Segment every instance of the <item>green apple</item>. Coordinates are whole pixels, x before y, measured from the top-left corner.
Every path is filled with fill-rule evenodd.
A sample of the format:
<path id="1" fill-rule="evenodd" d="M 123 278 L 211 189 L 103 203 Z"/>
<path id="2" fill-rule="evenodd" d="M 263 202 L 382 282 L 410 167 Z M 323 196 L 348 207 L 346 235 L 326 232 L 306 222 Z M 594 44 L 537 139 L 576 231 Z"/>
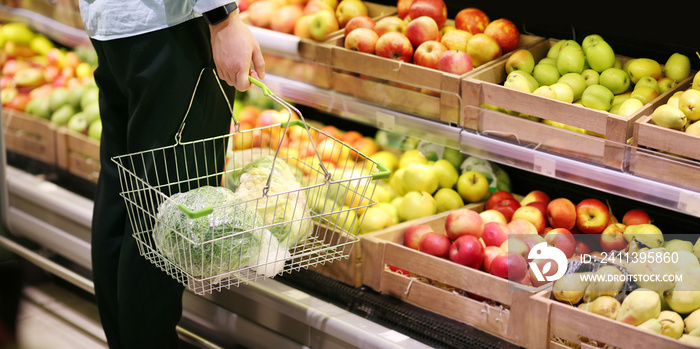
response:
<path id="1" fill-rule="evenodd" d="M 583 52 L 581 48 L 573 45 L 564 45 L 561 50 L 557 58 L 557 67 L 561 75 L 572 72 L 577 73 L 581 73 L 584 69 L 585 61 L 585 57 Z"/>
<path id="2" fill-rule="evenodd" d="M 546 58 L 542 58 L 539 62 L 538 60 L 537 64 L 551 64 L 556 66 L 556 59 L 548 57 L 544 57 Z"/>
<path id="3" fill-rule="evenodd" d="M 581 72 L 581 76 L 585 79 L 587 87 L 588 86 L 598 84 L 599 84 L 599 73 L 592 69 L 585 69 Z"/>
<path id="4" fill-rule="evenodd" d="M 517 70 L 512 73 L 520 75 L 526 78 L 526 79 L 530 85 L 531 91 L 534 91 L 538 86 L 539 88 L 539 84 L 535 78 L 530 74 L 524 72 L 524 71 Z"/>
<path id="5" fill-rule="evenodd" d="M 553 65 L 547 64 L 537 64 L 534 68 L 532 75 L 537 81 L 540 86 L 545 85 L 550 85 L 557 82 L 560 77 L 561 76 L 557 67 Z"/>
<path id="6" fill-rule="evenodd" d="M 608 111 L 612 106 L 612 102 L 614 98 L 614 94 L 606 87 L 602 85 L 591 85 L 586 88 L 583 93 L 581 98 L 581 102 L 583 106 L 594 109 L 599 110 Z"/>
<path id="7" fill-rule="evenodd" d="M 437 213 L 439 213 L 463 207 L 464 203 L 463 199 L 457 191 L 451 188 L 440 188 L 434 195 L 437 207 Z"/>
<path id="8" fill-rule="evenodd" d="M 556 90 L 550 86 L 546 85 L 539 87 L 532 92 L 533 94 L 549 98 L 556 99 L 557 95 Z"/>
<path id="9" fill-rule="evenodd" d="M 617 115 L 624 116 L 630 116 L 644 105 L 639 99 L 633 98 L 628 98 L 623 102 L 617 105 L 616 111 L 612 113 Z"/>
<path id="10" fill-rule="evenodd" d="M 57 125 L 66 125 L 69 121 L 71 117 L 76 112 L 74 107 L 69 104 L 65 104 L 57 108 L 52 114 L 50 118 L 51 122 Z"/>
<path id="11" fill-rule="evenodd" d="M 591 69 L 600 72 L 602 72 L 607 69 L 613 67 L 616 59 L 615 54 L 611 46 L 605 40 L 595 40 L 587 46 L 587 48 L 584 52 L 587 62 Z"/>
<path id="12" fill-rule="evenodd" d="M 488 186 L 489 186 L 488 181 L 482 173 L 474 170 L 463 172 L 459 177 L 457 183 L 457 191 L 464 200 L 471 203 L 482 201 L 489 191 Z"/>
<path id="13" fill-rule="evenodd" d="M 674 106 L 668 104 L 664 104 L 657 107 L 652 113 L 651 120 L 653 123 L 662 127 L 665 127 L 673 129 L 682 130 L 687 126 L 688 120 L 684 113 L 678 108 Z"/>
<path id="14" fill-rule="evenodd" d="M 316 13 L 311 21 L 310 26 L 310 33 L 313 39 L 320 41 L 327 39 L 328 35 L 334 32 L 339 30 L 339 25 L 338 21 L 334 12 L 330 10 L 325 9 L 317 12 Z"/>
<path id="15" fill-rule="evenodd" d="M 550 58 L 556 60 L 562 46 L 567 40 L 559 40 L 550 47 L 547 53 L 547 58 Z"/>
<path id="16" fill-rule="evenodd" d="M 632 84 L 636 84 L 642 77 L 646 76 L 650 76 L 657 80 L 661 77 L 662 73 L 661 67 L 659 63 L 653 59 L 647 58 L 637 58 L 630 61 L 627 67 L 627 71 L 630 77 Z"/>
<path id="17" fill-rule="evenodd" d="M 456 167 L 447 159 L 439 159 L 432 164 L 431 168 L 437 179 L 438 183 L 438 188 L 452 188 L 456 184 L 459 174 Z"/>
<path id="18" fill-rule="evenodd" d="M 691 123 L 700 119 L 700 91 L 691 88 L 686 90 L 680 95 L 678 103 L 679 103 L 678 107 L 686 116 Z"/>
<path id="19" fill-rule="evenodd" d="M 568 73 L 561 76 L 557 82 L 560 83 L 564 83 L 570 86 L 573 92 L 573 101 L 580 99 L 583 92 L 587 86 L 586 81 L 582 74 L 572 73 Z"/>
<path id="20" fill-rule="evenodd" d="M 426 216 L 433 215 L 437 212 L 437 205 L 433 196 L 428 193 L 424 192 L 411 191 L 406 193 L 402 198 L 399 205 L 398 211 L 399 221 L 407 221 Z"/>
<path id="21" fill-rule="evenodd" d="M 506 61 L 505 67 L 507 74 L 515 70 L 520 70 L 524 71 L 528 73 L 532 73 L 535 65 L 534 57 L 530 51 L 525 49 L 519 49 L 511 54 Z"/>
<path id="22" fill-rule="evenodd" d="M 82 112 L 78 112 L 71 116 L 66 125 L 67 128 L 75 132 L 82 133 L 87 131 L 89 125 L 84 113 Z"/>
<path id="23" fill-rule="evenodd" d="M 564 102 L 571 103 L 575 100 L 574 92 L 571 86 L 562 82 L 558 82 L 548 86 L 556 91 L 556 99 Z M 574 74 L 573 72 L 569 74 Z"/>
<path id="24" fill-rule="evenodd" d="M 683 54 L 676 52 L 671 55 L 668 59 L 664 66 L 664 75 L 672 79 L 677 82 L 679 82 L 686 78 L 690 76 L 690 72 L 691 66 L 689 57 Z"/>
<path id="25" fill-rule="evenodd" d="M 582 48 L 580 44 L 574 40 L 565 40 L 565 41 L 561 47 L 562 50 L 565 47 L 570 46 L 575 47 L 582 50 Z"/>
<path id="26" fill-rule="evenodd" d="M 659 96 L 658 92 L 651 86 L 642 85 L 640 86 L 636 86 L 631 93 L 631 97 L 640 99 L 645 105 Z"/>
<path id="27" fill-rule="evenodd" d="M 604 41 L 604 40 L 600 35 L 596 34 L 590 34 L 583 38 L 582 42 L 581 46 L 584 51 L 584 53 L 587 49 L 589 47 L 594 43 L 600 41 Z"/>
<path id="28" fill-rule="evenodd" d="M 610 67 L 601 72 L 599 78 L 599 84 L 604 86 L 608 88 L 612 93 L 616 95 L 626 92 L 630 85 L 630 79 L 628 74 L 623 70 L 618 68 Z"/>
<path id="29" fill-rule="evenodd" d="M 615 96 L 612 103 L 614 107 L 614 105 L 619 105 L 631 97 L 631 91 L 627 92 L 615 95 Z"/>
<path id="30" fill-rule="evenodd" d="M 504 87 L 510 88 L 525 92 L 531 93 L 533 90 L 530 83 L 526 77 L 520 74 L 515 73 L 518 71 L 512 71 L 507 77 L 504 83 Z"/>
<path id="31" fill-rule="evenodd" d="M 413 163 L 407 166 L 402 177 L 402 187 L 406 192 L 415 191 L 423 191 L 432 194 L 438 189 L 439 181 L 437 175 L 432 169 L 430 165 Z"/>
<path id="32" fill-rule="evenodd" d="M 102 130 L 102 121 L 99 119 L 89 124 L 87 132 L 88 137 L 98 140 L 102 139 L 101 138 Z"/>
<path id="33" fill-rule="evenodd" d="M 668 77 L 663 77 L 658 80 L 659 91 L 660 95 L 664 93 L 677 85 L 676 81 Z"/>
<path id="34" fill-rule="evenodd" d="M 659 93 L 660 93 L 659 85 L 657 80 L 650 76 L 644 76 L 639 79 L 635 85 L 635 89 L 639 86 L 649 86 L 651 87 Z"/>

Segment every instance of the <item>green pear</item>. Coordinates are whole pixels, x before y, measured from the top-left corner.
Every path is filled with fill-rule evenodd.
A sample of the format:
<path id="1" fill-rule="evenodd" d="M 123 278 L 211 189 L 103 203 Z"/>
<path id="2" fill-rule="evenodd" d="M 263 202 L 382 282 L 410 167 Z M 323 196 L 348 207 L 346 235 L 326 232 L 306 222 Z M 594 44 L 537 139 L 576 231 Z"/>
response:
<path id="1" fill-rule="evenodd" d="M 630 79 L 628 74 L 624 70 L 617 68 L 611 67 L 601 72 L 599 78 L 599 84 L 604 86 L 608 88 L 615 95 L 623 93 L 627 91 L 630 86 Z"/>
<path id="2" fill-rule="evenodd" d="M 688 125 L 688 120 L 686 116 L 679 108 L 669 104 L 664 104 L 659 106 L 652 112 L 651 121 L 655 124 L 660 126 L 678 130 L 682 130 Z"/>
<path id="3" fill-rule="evenodd" d="M 596 40 L 588 45 L 584 51 L 586 59 L 590 68 L 598 72 L 602 72 L 605 70 L 614 66 L 616 57 L 612 48 L 605 40 Z"/>
<path id="4" fill-rule="evenodd" d="M 657 94 L 661 92 L 660 91 L 658 81 L 650 76 L 644 76 L 639 79 L 635 85 L 635 89 L 641 86 L 648 86 L 654 89 L 657 93 Z"/>
<path id="5" fill-rule="evenodd" d="M 700 136 L 700 122 L 694 122 L 692 123 L 686 127 L 685 132 L 692 135 L 699 136 Z"/>
<path id="6" fill-rule="evenodd" d="M 660 332 L 663 335 L 668 336 L 672 338 L 679 338 L 683 333 L 684 329 L 684 325 L 683 318 L 677 312 L 673 311 L 665 310 L 666 311 L 661 311 L 657 319 L 660 323 L 662 328 Z"/>
<path id="7" fill-rule="evenodd" d="M 67 88 L 62 86 L 60 86 L 53 89 L 50 94 L 49 97 L 50 110 L 53 112 L 57 110 L 62 106 L 68 102 L 68 98 L 69 92 Z"/>
<path id="8" fill-rule="evenodd" d="M 555 299 L 571 304 L 579 303 L 583 297 L 585 290 L 589 283 L 589 281 L 584 281 L 583 274 L 593 274 L 589 272 L 584 273 L 576 273 L 566 274 L 554 282 L 552 288 L 552 293 Z"/>
<path id="9" fill-rule="evenodd" d="M 639 241 L 651 248 L 657 248 L 662 246 L 664 242 L 663 234 L 659 228 L 654 225 L 650 223 L 642 224 L 631 225 L 626 228 L 623 235 L 629 243 L 634 239 Z"/>
<path id="10" fill-rule="evenodd" d="M 683 91 L 677 91 L 668 99 L 666 104 L 672 105 L 676 107 L 680 107 L 679 106 L 680 95 L 681 95 Z"/>
<path id="11" fill-rule="evenodd" d="M 560 75 L 572 72 L 576 73 L 580 73 L 584 70 L 585 62 L 586 64 L 585 56 L 582 49 L 574 45 L 567 45 L 565 44 L 560 51 L 557 60 L 557 67 L 559 71 Z"/>
<path id="12" fill-rule="evenodd" d="M 694 247 L 693 253 L 700 259 L 700 238 L 697 238 L 699 239 L 695 242 Z"/>
<path id="13" fill-rule="evenodd" d="M 698 337 L 700 337 L 700 328 L 696 328 L 696 329 L 688 333 L 688 335 Z"/>
<path id="14" fill-rule="evenodd" d="M 645 76 L 650 76 L 657 80 L 661 77 L 662 73 L 661 67 L 659 63 L 653 59 L 647 58 L 637 58 L 630 61 L 627 67 L 627 71 L 633 84 L 636 84 L 639 79 Z"/>
<path id="15" fill-rule="evenodd" d="M 534 68 L 532 75 L 537 81 L 540 86 L 548 86 L 557 82 L 561 76 L 557 66 L 552 65 L 548 64 L 537 64 Z"/>
<path id="16" fill-rule="evenodd" d="M 638 110 L 643 107 L 643 103 L 639 99 L 633 98 L 629 98 L 618 105 L 620 106 L 615 113 L 616 114 L 622 116 L 629 116 L 633 114 Z"/>
<path id="17" fill-rule="evenodd" d="M 700 71 L 697 71 L 693 79 L 692 85 L 691 85 L 693 89 L 700 90 Z"/>
<path id="18" fill-rule="evenodd" d="M 672 289 L 676 285 L 674 281 L 665 280 L 661 278 L 656 278 L 655 275 L 673 275 L 675 272 L 675 266 L 670 262 L 664 262 L 662 257 L 660 262 L 653 258 L 645 259 L 643 263 L 641 260 L 635 262 L 631 262 L 626 265 L 628 272 L 633 275 L 642 276 L 635 280 L 640 287 L 649 289 L 655 291 L 664 291 Z M 646 256 L 669 256 L 668 252 L 662 248 L 651 248 L 646 254 Z"/>
<path id="19" fill-rule="evenodd" d="M 586 288 L 583 297 L 584 302 L 590 302 L 602 296 L 616 296 L 621 290 L 624 285 L 623 274 L 618 268 L 610 265 L 606 265 L 594 272 L 594 275 L 601 275 L 600 279 L 593 279 Z"/>
<path id="20" fill-rule="evenodd" d="M 691 313 L 685 317 L 684 321 L 685 327 L 685 331 L 686 333 L 690 333 L 696 330 L 700 329 L 700 310 L 696 310 Z"/>
<path id="21" fill-rule="evenodd" d="M 599 110 L 608 111 L 612 106 L 612 102 L 614 98 L 614 94 L 606 87 L 598 84 L 599 85 L 591 85 L 586 88 L 583 93 L 581 98 L 581 102 L 583 106 L 590 108 Z"/>
<path id="22" fill-rule="evenodd" d="M 679 82 L 690 76 L 691 64 L 689 57 L 683 54 L 676 52 L 671 55 L 666 62 L 664 66 L 664 75 L 672 79 L 677 82 Z"/>
<path id="23" fill-rule="evenodd" d="M 678 339 L 680 343 L 695 347 L 700 347 L 700 337 L 693 336 L 686 334 L 684 334 Z"/>
<path id="24" fill-rule="evenodd" d="M 560 83 L 564 83 L 570 86 L 573 92 L 574 96 L 574 101 L 578 100 L 582 97 L 583 92 L 587 86 L 586 80 L 582 74 L 572 73 L 568 73 L 561 76 L 557 82 Z"/>
<path id="25" fill-rule="evenodd" d="M 598 314 L 615 320 L 619 311 L 621 304 L 617 299 L 611 296 L 600 296 L 591 302 L 583 303 L 578 306 L 578 308 L 584 310 Z"/>
<path id="26" fill-rule="evenodd" d="M 622 303 L 616 320 L 636 326 L 641 324 L 650 319 L 655 319 L 659 316 L 661 304 L 659 295 L 654 291 L 642 288 L 638 288 L 626 296 Z"/>
<path id="27" fill-rule="evenodd" d="M 661 333 L 662 329 L 662 325 L 659 321 L 658 319 L 654 318 L 652 319 L 646 320 L 646 321 L 638 325 L 637 324 L 637 328 L 647 331 L 650 331 L 656 333 Z"/>
<path id="28" fill-rule="evenodd" d="M 681 314 L 688 314 L 700 308 L 700 280 L 692 280 L 683 278 L 685 279 L 677 281 L 672 289 L 663 293 L 669 306 L 673 310 Z"/>
<path id="29" fill-rule="evenodd" d="M 581 46 L 584 51 L 585 52 L 592 44 L 600 41 L 604 41 L 604 39 L 598 34 L 590 34 L 585 37 L 582 41 Z"/>
<path id="30" fill-rule="evenodd" d="M 681 272 L 688 270 L 694 270 L 694 268 L 700 268 L 700 262 L 696 256 L 691 252 L 684 250 L 677 251 L 672 251 L 674 252 L 669 251 L 669 255 L 678 258 L 677 262 L 673 264 L 676 271 Z"/>
<path id="31" fill-rule="evenodd" d="M 75 109 L 69 104 L 64 104 L 51 114 L 51 119 L 50 117 L 51 122 L 55 124 L 60 126 L 68 124 L 69 120 L 75 113 Z"/>
<path id="32" fill-rule="evenodd" d="M 680 251 L 685 251 L 692 252 L 693 250 L 693 243 L 689 241 L 685 240 L 677 239 L 673 239 L 671 240 L 665 241 L 662 246 L 663 247 L 669 252 Z"/>
<path id="33" fill-rule="evenodd" d="M 599 84 L 599 73 L 596 71 L 592 69 L 585 69 L 581 72 L 581 76 L 585 79 L 586 83 L 587 86 Z"/>
<path id="34" fill-rule="evenodd" d="M 678 107 L 686 116 L 691 123 L 700 119 L 700 91 L 693 89 L 688 89 L 679 96 L 679 103 Z"/>

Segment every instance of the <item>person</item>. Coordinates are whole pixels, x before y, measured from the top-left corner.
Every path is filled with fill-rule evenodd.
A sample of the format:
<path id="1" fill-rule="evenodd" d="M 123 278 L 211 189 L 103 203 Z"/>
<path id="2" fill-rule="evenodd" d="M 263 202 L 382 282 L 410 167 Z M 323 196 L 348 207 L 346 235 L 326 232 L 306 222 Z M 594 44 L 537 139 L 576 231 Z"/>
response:
<path id="1" fill-rule="evenodd" d="M 116 156 L 172 145 L 183 118 L 187 112 L 187 126 L 182 134 L 182 141 L 201 139 L 229 133 L 232 114 L 222 92 L 222 86 L 230 102 L 234 100 L 235 90 L 244 91 L 250 88 L 249 75 L 264 78 L 265 64 L 259 45 L 249 28 L 241 19 L 236 3 L 231 0 L 155 0 L 149 1 L 127 0 L 79 0 L 79 6 L 85 30 L 97 52 L 98 62 L 94 75 L 99 91 L 99 105 L 103 128 L 100 146 L 100 173 L 96 188 L 91 230 L 92 270 L 96 300 L 101 323 L 110 348 L 174 348 L 178 346 L 177 325 L 182 315 L 182 295 L 185 287 L 140 255 L 127 214 L 126 205 L 120 194 L 120 180 L 117 166 L 111 159 Z M 197 81 L 204 68 L 212 68 L 225 83 L 220 85 L 213 74 L 202 74 L 201 84 Z M 194 98 L 188 113 L 188 106 L 194 93 Z"/>

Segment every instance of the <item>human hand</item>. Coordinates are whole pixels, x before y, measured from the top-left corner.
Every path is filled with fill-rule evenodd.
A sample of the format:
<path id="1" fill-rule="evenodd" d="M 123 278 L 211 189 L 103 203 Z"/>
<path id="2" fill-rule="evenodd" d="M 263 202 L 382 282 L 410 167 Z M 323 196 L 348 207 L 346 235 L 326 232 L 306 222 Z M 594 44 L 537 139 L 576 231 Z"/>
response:
<path id="1" fill-rule="evenodd" d="M 217 70 L 219 76 L 230 85 L 235 87 L 238 91 L 245 91 L 252 86 L 247 76 L 251 75 L 254 77 L 264 78 L 265 70 L 265 62 L 258 43 L 247 25 L 243 23 L 238 10 L 233 13 L 224 21 L 215 25 L 210 26 L 212 50 L 214 60 Z"/>

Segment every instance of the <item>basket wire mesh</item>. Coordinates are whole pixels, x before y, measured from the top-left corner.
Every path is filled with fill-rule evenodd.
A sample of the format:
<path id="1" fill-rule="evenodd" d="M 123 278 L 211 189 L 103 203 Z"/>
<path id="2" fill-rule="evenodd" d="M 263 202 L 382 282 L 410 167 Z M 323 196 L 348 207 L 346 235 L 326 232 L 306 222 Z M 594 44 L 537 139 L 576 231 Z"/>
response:
<path id="1" fill-rule="evenodd" d="M 283 106 L 288 114 L 287 122 L 243 130 L 234 115 L 231 134 L 183 143 L 180 136 L 185 127 L 188 109 L 173 145 L 114 157 L 120 175 L 121 195 L 125 202 L 131 227 L 141 255 L 196 294 L 210 293 L 257 280 L 347 258 L 356 242 L 364 210 L 375 203 L 372 198 L 377 179 L 389 177 L 389 170 L 351 147 L 319 129 L 307 124 L 298 109 L 274 94 L 261 82 L 251 78 L 251 82 L 262 88 L 265 95 Z M 251 190 L 244 190 L 249 183 L 243 179 L 255 170 L 246 171 L 253 162 L 265 163 L 258 170 L 268 170 L 258 176 Z M 297 182 L 280 190 L 279 179 L 291 173 Z M 187 200 L 195 194 L 206 196 L 204 202 Z"/>

